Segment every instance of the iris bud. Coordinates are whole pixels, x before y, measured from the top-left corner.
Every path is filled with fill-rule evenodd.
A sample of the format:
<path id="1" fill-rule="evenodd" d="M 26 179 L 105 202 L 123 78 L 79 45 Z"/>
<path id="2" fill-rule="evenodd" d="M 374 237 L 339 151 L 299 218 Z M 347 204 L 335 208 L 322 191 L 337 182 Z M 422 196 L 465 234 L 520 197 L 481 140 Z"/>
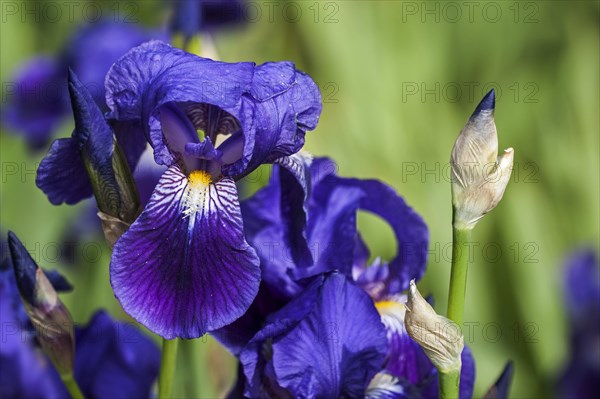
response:
<path id="1" fill-rule="evenodd" d="M 484 395 L 483 399 L 506 399 L 509 397 L 509 393 L 512 380 L 513 370 L 513 362 L 511 361 L 506 364 L 504 369 L 501 374 L 492 387 L 491 386 L 485 395 Z"/>
<path id="2" fill-rule="evenodd" d="M 80 149 L 81 158 L 88 174 L 100 213 L 100 217 L 107 242 L 112 245 L 135 219 L 140 211 L 140 202 L 136 186 L 126 158 L 104 116 L 87 89 L 79 80 L 73 71 L 69 71 L 69 88 L 75 123 L 75 136 Z"/>
<path id="3" fill-rule="evenodd" d="M 60 300 L 55 289 L 42 269 L 38 266 L 14 233 L 9 232 L 9 245 L 12 262 L 20 295 L 26 312 L 36 331 L 36 336 L 41 347 L 60 374 L 72 374 L 74 358 L 74 344 L 73 321 L 68 310 Z"/>
<path id="4" fill-rule="evenodd" d="M 423 298 L 416 287 L 413 279 L 410 283 L 408 298 L 406 305 L 407 311 L 405 315 L 405 325 L 407 332 L 411 338 L 421 346 L 430 360 L 441 373 L 447 373 L 461 370 L 461 354 L 464 347 L 464 340 L 463 335 L 459 327 L 453 322 L 445 317 L 438 315 L 428 302 Z"/>
<path id="5" fill-rule="evenodd" d="M 498 204 L 503 195 L 511 175 L 513 163 L 514 153 L 512 148 L 507 149 L 498 157 L 498 138 L 494 120 L 495 94 L 493 88 L 482 100 L 463 128 L 452 149 L 451 162 L 452 199 L 454 212 L 453 219 L 454 228 L 471 230 L 481 218 Z"/>

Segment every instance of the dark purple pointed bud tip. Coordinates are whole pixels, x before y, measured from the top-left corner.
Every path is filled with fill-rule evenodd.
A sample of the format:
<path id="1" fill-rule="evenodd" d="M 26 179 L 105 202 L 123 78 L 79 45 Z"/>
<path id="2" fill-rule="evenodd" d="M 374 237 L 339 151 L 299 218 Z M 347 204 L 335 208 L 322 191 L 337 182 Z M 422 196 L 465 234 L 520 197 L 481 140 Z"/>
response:
<path id="1" fill-rule="evenodd" d="M 513 371 L 513 362 L 509 361 L 506 365 L 500 376 L 493 386 L 491 386 L 487 393 L 484 395 L 484 399 L 508 399 L 510 389 Z"/>
<path id="2" fill-rule="evenodd" d="M 87 90 L 73 70 L 70 67 L 68 70 L 68 86 L 71 99 L 73 107 L 87 98 L 84 96 L 87 94 Z"/>
<path id="3" fill-rule="evenodd" d="M 497 384 L 503 387 L 506 391 L 507 392 L 511 382 L 513 373 L 514 365 L 513 361 L 511 360 L 512 361 L 508 361 L 506 365 L 497 382 Z"/>
<path id="4" fill-rule="evenodd" d="M 492 88 L 484 97 L 480 102 L 476 108 L 472 115 L 473 117 L 478 115 L 479 114 L 483 111 L 492 110 L 492 112 L 495 108 L 495 90 Z"/>
<path id="5" fill-rule="evenodd" d="M 18 288 L 21 295 L 28 303 L 33 303 L 33 298 L 36 281 L 36 273 L 38 266 L 19 239 L 13 232 L 9 231 L 8 234 L 8 243 Z"/>

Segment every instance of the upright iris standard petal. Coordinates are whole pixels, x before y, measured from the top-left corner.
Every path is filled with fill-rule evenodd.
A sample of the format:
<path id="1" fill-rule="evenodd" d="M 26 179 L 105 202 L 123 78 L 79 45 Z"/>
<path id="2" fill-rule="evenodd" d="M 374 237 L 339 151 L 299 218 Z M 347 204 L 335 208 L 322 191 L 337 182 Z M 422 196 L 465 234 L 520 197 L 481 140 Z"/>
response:
<path id="1" fill-rule="evenodd" d="M 254 249 L 244 240 L 242 220 L 235 185 L 231 179 L 225 179 L 212 183 L 207 173 L 200 171 L 192 172 L 188 178 L 175 164 L 169 168 L 162 177 L 144 211 L 115 245 L 111 262 L 111 283 L 116 295 L 126 312 L 154 332 L 168 339 L 176 337 L 194 338 L 233 322 L 247 310 L 256 295 L 260 280 L 259 260 Z"/>
<path id="2" fill-rule="evenodd" d="M 224 176 L 239 179 L 260 165 L 297 152 L 303 144 L 305 132 L 315 128 L 321 110 L 320 95 L 316 84 L 306 75 L 296 70 L 293 64 L 288 62 L 269 63 L 259 66 L 252 63 L 225 63 L 199 57 L 174 48 L 162 42 L 154 41 L 140 46 L 132 50 L 112 67 L 107 77 L 107 102 L 112 111 L 111 118 L 118 120 L 140 120 L 155 151 L 155 158 L 157 162 L 168 166 L 181 160 L 183 152 L 176 146 L 170 145 L 173 136 L 177 136 L 182 124 L 175 130 L 163 114 L 164 107 L 176 107 L 184 111 L 192 127 L 183 129 L 194 134 L 199 131 L 217 145 L 217 135 L 228 136 L 223 143 L 222 172 Z"/>
<path id="3" fill-rule="evenodd" d="M 250 162 L 246 165 L 239 163 L 224 171 L 229 176 L 247 173 L 263 163 L 272 162 L 281 157 L 287 156 L 298 152 L 303 145 L 306 131 L 313 130 L 317 125 L 322 107 L 320 93 L 317 86 L 312 79 L 305 74 L 297 70 L 291 62 L 270 62 L 256 67 L 253 79 L 251 93 L 255 110 L 256 129 L 253 137 L 251 133 L 245 135 L 246 142 L 253 141 L 255 146 L 244 145 L 244 159 Z"/>
<path id="4" fill-rule="evenodd" d="M 163 136 L 163 129 L 161 117 L 161 107 L 170 103 L 210 104 L 236 117 L 245 132 L 253 131 L 252 120 L 245 115 L 242 102 L 242 94 L 250 90 L 254 69 L 254 63 L 241 63 L 231 64 L 204 59 L 174 48 L 167 44 L 159 41 L 151 41 L 133 49 L 113 65 L 106 78 L 107 102 L 112 111 L 112 118 L 119 120 L 140 120 L 147 132 L 151 143 L 155 151 L 155 159 L 159 164 L 170 165 L 176 160 L 176 156 L 170 151 Z"/>
<path id="5" fill-rule="evenodd" d="M 311 164 L 309 189 L 295 192 L 283 187 L 283 182 L 274 180 L 253 199 L 248 201 L 249 205 L 256 201 L 257 205 L 248 210 L 248 218 L 253 219 L 252 213 L 260 214 L 260 203 L 265 201 L 267 197 L 288 197 L 288 203 L 294 202 L 289 197 L 295 196 L 295 201 L 305 206 L 303 212 L 296 211 L 294 216 L 282 215 L 283 207 L 274 208 L 270 215 L 259 217 L 261 223 L 254 223 L 256 230 L 249 233 L 257 247 L 270 242 L 283 243 L 283 249 L 276 249 L 275 254 L 280 253 L 284 255 L 274 256 L 272 251 L 263 261 L 269 271 L 281 269 L 292 269 L 293 278 L 299 279 L 336 269 L 355 279 L 377 299 L 398 293 L 407 288 L 411 278 L 419 279 L 423 275 L 426 263 L 428 243 L 428 230 L 423 220 L 392 188 L 377 180 L 361 180 L 335 176 L 335 166 L 329 159 L 319 158 Z M 364 210 L 375 214 L 390 224 L 396 236 L 398 248 L 396 256 L 389 263 L 381 262 L 366 269 L 367 250 L 357 234 L 356 219 L 358 210 Z M 282 238 L 282 231 L 294 223 L 296 241 L 302 242 L 314 256 L 308 264 L 288 255 L 298 248 Z M 292 279 L 286 273 L 282 276 L 284 281 Z M 362 260 L 363 264 L 357 264 L 357 257 Z M 275 203 L 276 199 L 268 199 L 269 203 Z"/>
<path id="6" fill-rule="evenodd" d="M 344 187 L 329 179 L 324 179 L 319 185 L 313 188 L 312 205 L 307 228 L 307 234 L 310 245 L 315 250 L 315 259 L 314 266 L 308 270 L 298 270 L 297 276 L 302 277 L 336 269 L 351 277 L 354 254 L 355 238 L 358 232 L 357 227 L 357 213 L 361 199 L 365 193 L 358 188 Z"/>
<path id="7" fill-rule="evenodd" d="M 248 383 L 248 396 L 255 397 L 262 391 L 283 390 L 293 397 L 312 398 L 362 397 L 371 379 L 381 367 L 385 358 L 386 340 L 383 326 L 370 298 L 340 273 L 318 276 L 306 290 L 279 311 L 272 315 L 265 326 L 250 342 L 240 356 Z"/>
<path id="8" fill-rule="evenodd" d="M 257 249 L 261 262 L 263 278 L 269 289 L 276 297 L 288 300 L 300 291 L 301 287 L 290 278 L 289 274 L 294 267 L 312 264 L 312 254 L 306 239 L 306 215 L 310 184 L 310 158 L 306 155 L 296 154 L 277 160 L 272 170 L 271 183 L 259 191 L 252 197 L 242 203 L 242 211 L 245 222 L 245 231 L 253 247 Z"/>
<path id="9" fill-rule="evenodd" d="M 377 180 L 365 180 L 345 178 L 330 175 L 321 179 L 314 191 L 313 201 L 315 212 L 311 214 L 309 236 L 311 241 L 327 242 L 326 238 L 315 239 L 316 236 L 325 237 L 338 229 L 341 233 L 348 232 L 350 228 L 342 229 L 338 227 L 345 223 L 352 227 L 356 225 L 356 211 L 360 209 L 373 213 L 387 222 L 392 228 L 396 237 L 398 247 L 396 256 L 386 265 L 380 266 L 385 269 L 389 268 L 386 277 L 382 294 L 396 294 L 408 288 L 409 281 L 413 278 L 418 279 L 424 274 L 426 262 L 428 245 L 428 231 L 426 225 L 420 216 L 409 207 L 406 203 L 392 188 Z M 338 205 L 344 201 L 348 202 L 348 212 L 346 216 L 342 215 L 342 220 L 335 222 L 331 217 L 336 214 L 331 212 L 332 204 Z M 343 237 L 338 241 L 348 244 L 343 253 L 346 258 L 354 259 L 355 242 Z M 340 243 L 333 241 L 337 250 L 337 260 L 340 256 Z M 352 264 L 352 261 L 345 260 L 344 264 Z"/>

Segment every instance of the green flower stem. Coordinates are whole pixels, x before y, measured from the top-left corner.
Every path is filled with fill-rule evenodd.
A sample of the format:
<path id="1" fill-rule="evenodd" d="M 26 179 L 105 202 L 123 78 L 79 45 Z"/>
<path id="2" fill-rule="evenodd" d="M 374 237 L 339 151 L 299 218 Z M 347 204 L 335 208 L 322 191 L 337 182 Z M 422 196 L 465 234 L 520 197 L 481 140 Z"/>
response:
<path id="1" fill-rule="evenodd" d="M 460 369 L 455 371 L 444 373 L 438 372 L 439 391 L 439 395 L 440 399 L 459 399 L 459 391 Z"/>
<path id="2" fill-rule="evenodd" d="M 449 319 L 462 326 L 463 321 L 465 298 L 468 267 L 468 261 L 469 253 L 465 249 L 470 237 L 470 230 L 463 230 L 453 227 L 452 261 L 447 314 Z"/>
<path id="3" fill-rule="evenodd" d="M 466 246 L 470 239 L 470 230 L 457 229 L 453 227 L 452 261 L 447 313 L 448 317 L 458 325 L 462 326 L 463 321 L 469 253 L 465 250 Z M 457 399 L 459 396 L 460 368 L 459 370 L 443 373 L 438 371 L 439 393 L 441 399 Z"/>
<path id="4" fill-rule="evenodd" d="M 172 388 L 175 371 L 176 359 L 178 343 L 178 339 L 168 340 L 163 338 L 160 372 L 158 386 L 158 399 L 167 399 L 171 397 Z"/>
<path id="5" fill-rule="evenodd" d="M 84 396 L 81 391 L 72 373 L 65 373 L 60 375 L 61 379 L 69 392 L 73 399 L 84 399 Z"/>

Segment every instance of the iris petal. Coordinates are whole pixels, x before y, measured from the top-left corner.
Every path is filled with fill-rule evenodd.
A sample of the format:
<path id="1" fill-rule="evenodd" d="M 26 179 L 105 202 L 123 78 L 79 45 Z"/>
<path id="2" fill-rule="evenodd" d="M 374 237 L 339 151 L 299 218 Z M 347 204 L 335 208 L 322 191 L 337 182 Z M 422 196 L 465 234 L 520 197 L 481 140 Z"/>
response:
<path id="1" fill-rule="evenodd" d="M 350 187 L 360 187 L 366 195 L 361 202 L 360 208 L 379 216 L 388 223 L 394 232 L 397 240 L 397 255 L 389 263 L 390 272 L 387 282 L 387 293 L 394 294 L 407 289 L 411 279 L 420 279 L 425 272 L 428 246 L 428 229 L 422 218 L 390 187 L 376 180 L 340 179 L 340 184 Z"/>
<path id="2" fill-rule="evenodd" d="M 50 202 L 56 206 L 62 203 L 71 204 L 75 204 L 82 200 L 91 196 L 93 192 L 91 185 L 82 160 L 79 153 L 79 146 L 74 138 L 64 138 L 55 140 L 47 154 L 41 162 L 37 170 L 36 185 L 47 195 Z"/>
<path id="3" fill-rule="evenodd" d="M 101 399 L 110 399 L 118 397 L 139 398 L 145 398 L 149 397 L 153 383 L 158 375 L 160 360 L 160 353 L 157 346 L 137 328 L 132 324 L 113 321 L 107 313 L 103 310 L 96 312 L 86 327 L 76 329 L 75 334 L 76 338 L 75 377 L 85 394 L 89 397 Z"/>
<path id="4" fill-rule="evenodd" d="M 111 262 L 111 283 L 116 295 L 126 312 L 152 331 L 166 338 L 194 338 L 233 322 L 247 310 L 256 295 L 260 280 L 259 260 L 254 250 L 245 240 L 235 184 L 230 178 L 203 186 L 203 182 L 187 178 L 177 166 L 172 166 L 163 175 L 144 211 L 115 245 Z"/>
<path id="5" fill-rule="evenodd" d="M 216 143 L 215 134 L 234 134 L 239 130 L 243 135 L 243 152 L 238 141 L 232 141 L 233 148 L 228 150 L 222 172 L 224 176 L 240 179 L 262 164 L 296 153 L 303 146 L 305 131 L 315 129 L 321 110 L 321 98 L 318 88 L 311 78 L 299 71 L 290 62 L 270 63 L 258 66 L 252 63 L 225 63 L 199 57 L 174 48 L 165 43 L 152 41 L 133 49 L 113 65 L 106 78 L 107 103 L 111 109 L 111 117 L 120 120 L 140 120 L 155 151 L 156 162 L 165 165 L 172 165 L 177 159 L 164 141 L 160 109 L 164 105 L 170 103 L 180 104 L 196 129 L 201 129 Z"/>
<path id="6" fill-rule="evenodd" d="M 278 312 L 272 315 L 263 329 L 251 341 L 241 355 L 251 398 L 260 388 L 260 383 L 256 378 L 258 369 L 268 370 L 272 366 L 273 376 L 279 386 L 288 390 L 293 397 L 362 397 L 371 378 L 381 369 L 385 357 L 386 343 L 384 328 L 370 298 L 362 290 L 350 283 L 345 276 L 337 273 L 320 276 L 300 295 Z M 259 351 L 270 341 L 272 356 L 262 356 Z"/>
<path id="7" fill-rule="evenodd" d="M 387 336 L 389 345 L 388 350 L 388 358 L 386 366 L 386 370 L 391 374 L 402 379 L 410 384 L 416 385 L 428 379 L 433 374 L 433 366 L 420 346 L 408 336 L 404 325 L 405 305 L 406 297 L 399 297 L 395 298 L 390 298 L 384 301 L 377 302 L 376 306 L 381 316 L 382 321 L 386 328 Z"/>
<path id="8" fill-rule="evenodd" d="M 244 149 L 244 158 L 249 160 L 248 165 L 239 163 L 226 170 L 229 176 L 242 175 L 251 171 L 263 163 L 270 163 L 279 158 L 291 155 L 297 152 L 302 148 L 306 131 L 312 130 L 316 127 L 322 107 L 321 102 L 321 96 L 317 86 L 310 77 L 295 69 L 294 64 L 289 62 L 279 62 L 277 63 L 266 63 L 255 68 L 251 94 L 259 102 L 254 102 L 254 116 L 256 127 L 254 132 L 244 132 L 246 137 Z"/>
<path id="9" fill-rule="evenodd" d="M 406 387 L 402 380 L 387 373 L 381 372 L 376 374 L 370 383 L 365 394 L 365 399 L 395 399 L 416 398 L 420 396 L 416 395 L 410 392 L 410 386 Z"/>
<path id="10" fill-rule="evenodd" d="M 398 247 L 396 256 L 389 263 L 389 272 L 385 281 L 385 291 L 381 294 L 396 294 L 406 289 L 411 279 L 419 279 L 424 273 L 426 264 L 428 243 L 428 229 L 421 217 L 389 186 L 377 180 L 364 180 L 348 178 L 342 178 L 329 174 L 318 180 L 319 184 L 315 187 L 312 203 L 316 212 L 312 213 L 309 222 L 309 241 L 327 242 L 323 237 L 329 235 L 334 236 L 332 231 L 345 223 L 348 227 L 339 233 L 348 232 L 351 226 L 356 224 L 356 210 L 361 209 L 379 216 L 390 225 L 396 237 Z M 345 260 L 349 256 L 353 257 L 354 242 L 346 238 L 340 238 L 339 242 L 345 243 L 343 261 L 344 268 L 338 267 L 341 271 L 348 268 L 350 276 L 353 260 Z M 346 201 L 347 212 L 343 214 L 332 213 L 329 205 L 334 201 L 337 206 Z M 324 167 L 323 161 L 314 165 L 320 168 Z M 341 246 L 337 245 L 338 253 L 337 260 L 341 259 L 339 253 Z M 356 201 L 353 206 L 352 200 Z M 317 239 L 312 237 L 321 237 Z"/>
<path id="11" fill-rule="evenodd" d="M 185 164 L 193 170 L 197 163 L 193 157 L 188 155 L 185 150 L 186 144 L 190 143 L 199 143 L 199 139 L 193 126 L 185 114 L 181 111 L 177 105 L 171 103 L 160 106 L 160 117 L 165 140 L 164 141 L 173 156 L 181 157 Z"/>
<path id="12" fill-rule="evenodd" d="M 243 113 L 242 94 L 250 90 L 254 69 L 254 63 L 239 63 L 231 64 L 209 60 L 190 54 L 159 41 L 151 41 L 133 49 L 112 66 L 106 78 L 107 103 L 112 112 L 111 116 L 119 120 L 139 120 L 147 131 L 149 139 L 155 151 L 155 159 L 159 164 L 171 165 L 175 160 L 164 141 L 159 107 L 168 103 L 204 103 L 216 106 L 237 118 L 245 132 L 253 132 L 252 119 Z"/>
<path id="13" fill-rule="evenodd" d="M 246 225 L 246 232 L 253 246 L 259 253 L 264 281 L 278 298 L 289 299 L 298 293 L 301 287 L 291 279 L 289 274 L 294 267 L 312 264 L 312 254 L 308 245 L 305 231 L 308 190 L 310 183 L 310 166 L 311 158 L 306 155 L 295 154 L 292 156 L 278 159 L 272 170 L 270 183 L 242 204 L 242 211 Z"/>

